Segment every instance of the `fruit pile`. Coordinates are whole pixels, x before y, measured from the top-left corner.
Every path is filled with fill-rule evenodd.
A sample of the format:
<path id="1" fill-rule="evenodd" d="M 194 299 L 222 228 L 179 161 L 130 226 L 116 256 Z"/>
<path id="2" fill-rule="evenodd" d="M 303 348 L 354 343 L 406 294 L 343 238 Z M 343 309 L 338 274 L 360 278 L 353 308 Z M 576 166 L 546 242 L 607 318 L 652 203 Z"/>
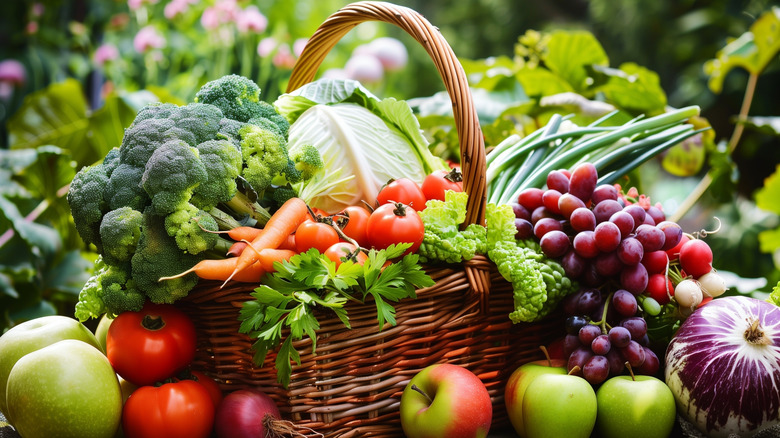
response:
<path id="1" fill-rule="evenodd" d="M 658 356 L 650 347 L 646 316 L 655 316 L 662 312 L 678 311 L 682 315 L 725 291 L 723 280 L 712 269 L 712 253 L 705 241 L 687 236 L 679 224 L 667 220 L 659 205 L 651 205 L 649 199 L 633 189 L 624 194 L 618 185 L 598 184 L 598 172 L 591 163 L 583 163 L 570 170 L 554 170 L 547 175 L 546 189 L 526 188 L 512 205 L 516 218 L 517 238 L 522 239 L 536 238 L 546 256 L 559 259 L 568 277 L 579 282 L 581 289 L 563 299 L 563 310 L 566 315 L 566 335 L 563 348 L 568 361 L 569 372 L 582 376 L 592 384 L 600 384 L 611 376 L 623 374 L 627 363 L 636 374 L 655 375 L 660 367 Z"/>

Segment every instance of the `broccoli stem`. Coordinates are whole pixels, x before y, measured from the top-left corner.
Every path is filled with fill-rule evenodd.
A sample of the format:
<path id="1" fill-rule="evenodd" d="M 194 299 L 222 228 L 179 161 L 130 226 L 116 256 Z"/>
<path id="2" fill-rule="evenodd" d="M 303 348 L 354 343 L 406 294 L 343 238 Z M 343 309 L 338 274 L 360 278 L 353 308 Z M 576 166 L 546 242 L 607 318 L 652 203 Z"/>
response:
<path id="1" fill-rule="evenodd" d="M 246 195 L 239 191 L 232 199 L 223 204 L 237 214 L 247 215 L 256 221 L 261 226 L 266 224 L 272 215 L 267 210 L 256 202 L 251 201 Z"/>
<path id="2" fill-rule="evenodd" d="M 215 207 L 208 212 L 215 220 L 220 230 L 229 230 L 241 226 L 241 223 L 227 213 Z"/>

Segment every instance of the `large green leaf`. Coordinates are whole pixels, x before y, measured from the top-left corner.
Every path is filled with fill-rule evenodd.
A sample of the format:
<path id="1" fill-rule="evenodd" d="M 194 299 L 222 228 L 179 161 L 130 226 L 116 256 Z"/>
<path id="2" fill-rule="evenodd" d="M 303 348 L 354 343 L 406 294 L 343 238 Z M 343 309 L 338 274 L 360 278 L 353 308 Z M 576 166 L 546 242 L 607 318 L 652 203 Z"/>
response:
<path id="1" fill-rule="evenodd" d="M 536 98 L 574 91 L 574 87 L 568 82 L 561 77 L 548 70 L 539 68 L 524 68 L 517 72 L 516 77 L 522 86 L 525 93 L 528 96 Z"/>
<path id="2" fill-rule="evenodd" d="M 754 117 L 749 117 L 743 122 L 748 127 L 752 129 L 768 135 L 780 136 L 780 117 L 766 117 L 756 116 Z"/>
<path id="3" fill-rule="evenodd" d="M 754 22 L 749 31 L 730 42 L 718 52 L 716 58 L 705 63 L 704 70 L 710 77 L 708 84 L 710 89 L 716 93 L 720 93 L 726 76 L 733 68 L 740 67 L 755 75 L 759 75 L 775 57 L 780 49 L 780 7 L 774 7 L 766 12 Z"/>
<path id="4" fill-rule="evenodd" d="M 547 45 L 547 52 L 544 58 L 545 65 L 553 72 L 565 80 L 577 91 L 582 91 L 588 87 L 588 76 L 586 67 L 593 65 L 609 65 L 608 56 L 601 45 L 592 33 L 585 31 L 555 31 L 551 35 Z"/>
<path id="5" fill-rule="evenodd" d="M 667 103 L 666 94 L 661 86 L 658 74 L 634 63 L 624 63 L 617 69 L 605 68 L 597 65 L 593 67 L 595 72 L 604 75 L 607 79 L 605 85 L 596 88 L 606 96 L 607 101 L 621 108 L 641 113 L 650 114 L 663 112 Z"/>
<path id="6" fill-rule="evenodd" d="M 57 254 L 62 248 L 62 243 L 61 238 L 58 232 L 52 228 L 41 224 L 26 220 L 19 211 L 15 204 L 4 197 L 0 196 L 0 207 L 1 215 L 11 223 L 11 227 L 29 246 L 38 255 L 45 258 L 51 258 Z"/>
<path id="7" fill-rule="evenodd" d="M 74 158 L 78 161 L 87 152 L 83 146 L 89 123 L 87 118 L 88 114 L 88 108 L 81 85 L 76 79 L 66 79 L 65 81 L 53 84 L 26 97 L 22 106 L 11 118 L 8 123 L 10 144 L 11 148 L 34 148 L 41 145 L 52 144 L 63 148 L 72 150 Z"/>

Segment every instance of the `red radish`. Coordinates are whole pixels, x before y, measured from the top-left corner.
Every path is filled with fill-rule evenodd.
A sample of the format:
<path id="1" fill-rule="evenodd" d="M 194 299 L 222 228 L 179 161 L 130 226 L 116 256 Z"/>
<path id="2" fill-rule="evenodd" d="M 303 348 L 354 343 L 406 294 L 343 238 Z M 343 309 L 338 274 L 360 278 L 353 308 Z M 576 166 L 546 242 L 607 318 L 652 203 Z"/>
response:
<path id="1" fill-rule="evenodd" d="M 694 239 L 684 244 L 681 248 L 679 257 L 681 268 L 694 277 L 697 278 L 711 271 L 712 269 L 713 254 L 711 249 L 707 243 L 699 239 Z"/>
<path id="2" fill-rule="evenodd" d="M 233 392 L 224 397 L 217 410 L 215 418 L 215 430 L 218 438 L 260 438 L 285 436 L 290 430 L 290 423 L 282 419 L 279 409 L 271 397 L 259 390 L 253 389 L 241 389 Z"/>

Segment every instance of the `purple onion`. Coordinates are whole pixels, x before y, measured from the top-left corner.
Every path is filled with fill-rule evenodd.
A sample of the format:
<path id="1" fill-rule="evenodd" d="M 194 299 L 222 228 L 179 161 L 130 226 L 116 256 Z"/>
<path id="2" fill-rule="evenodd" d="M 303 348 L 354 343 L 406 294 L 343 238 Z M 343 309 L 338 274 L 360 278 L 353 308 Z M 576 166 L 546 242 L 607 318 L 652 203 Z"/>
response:
<path id="1" fill-rule="evenodd" d="M 675 397 L 679 413 L 710 437 L 726 437 L 730 434 L 748 436 L 780 423 L 780 308 L 765 301 L 741 296 L 717 298 L 696 310 L 681 326 L 667 348 L 665 378 Z"/>

